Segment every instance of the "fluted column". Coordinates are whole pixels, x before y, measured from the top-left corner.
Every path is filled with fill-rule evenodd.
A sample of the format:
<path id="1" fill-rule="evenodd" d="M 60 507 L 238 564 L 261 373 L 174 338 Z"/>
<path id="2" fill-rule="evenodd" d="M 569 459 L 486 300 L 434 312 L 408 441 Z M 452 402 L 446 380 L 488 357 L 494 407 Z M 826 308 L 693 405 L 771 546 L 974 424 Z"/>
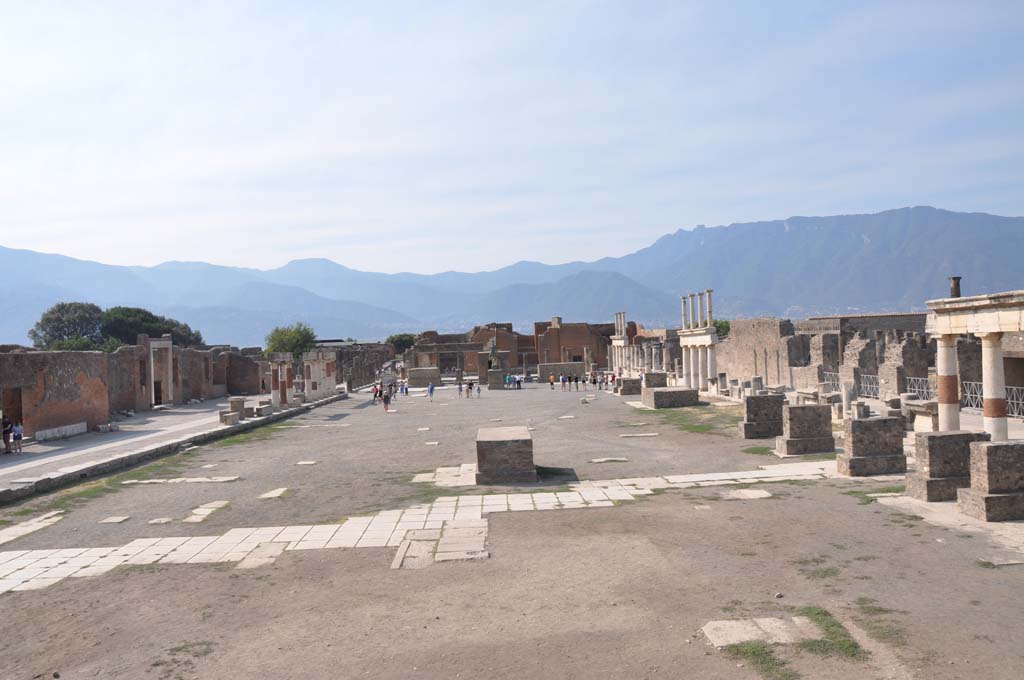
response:
<path id="1" fill-rule="evenodd" d="M 714 320 L 712 310 L 712 289 L 708 289 L 705 291 L 706 301 L 706 312 L 707 326 L 713 326 Z"/>
<path id="2" fill-rule="evenodd" d="M 695 320 L 695 294 L 690 292 L 689 297 L 689 314 L 687 328 L 692 328 L 696 327 Z"/>
<path id="3" fill-rule="evenodd" d="M 705 299 L 705 293 L 698 293 L 699 313 L 697 323 L 697 327 L 702 327 L 706 326 Z"/>
<path id="4" fill-rule="evenodd" d="M 708 379 L 715 378 L 717 384 L 717 366 L 715 348 L 714 344 L 707 347 L 707 360 L 706 362 L 707 372 Z M 719 390 L 721 387 L 719 384 Z"/>

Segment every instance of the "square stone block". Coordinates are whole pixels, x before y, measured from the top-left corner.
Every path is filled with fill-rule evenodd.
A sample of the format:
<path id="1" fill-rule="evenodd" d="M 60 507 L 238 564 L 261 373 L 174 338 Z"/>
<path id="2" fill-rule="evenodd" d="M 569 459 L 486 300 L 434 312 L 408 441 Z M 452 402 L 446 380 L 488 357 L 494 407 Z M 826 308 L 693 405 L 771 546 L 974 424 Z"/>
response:
<path id="1" fill-rule="evenodd" d="M 229 410 L 241 414 L 243 413 L 245 406 L 245 397 L 229 397 Z"/>
<path id="2" fill-rule="evenodd" d="M 920 477 L 927 478 L 970 477 L 971 443 L 990 441 L 990 434 L 982 432 L 949 431 L 947 432 L 923 432 L 915 434 L 915 457 Z"/>
<path id="3" fill-rule="evenodd" d="M 877 455 L 861 457 L 855 457 L 845 453 L 837 454 L 836 462 L 837 466 L 837 472 L 842 475 L 854 477 L 859 476 L 867 476 L 887 474 L 901 474 L 906 473 L 906 458 L 903 454 L 895 455 Z"/>
<path id="4" fill-rule="evenodd" d="M 476 442 L 477 456 L 477 466 L 476 483 L 481 484 L 532 482 L 537 480 L 536 468 L 533 459 L 533 446 L 532 437 L 527 427 L 515 426 L 511 427 L 479 428 Z"/>
<path id="5" fill-rule="evenodd" d="M 667 382 L 668 374 L 663 372 L 650 372 L 644 373 L 643 384 L 644 388 L 661 388 L 667 386 Z"/>
<path id="6" fill-rule="evenodd" d="M 505 384 L 504 379 L 507 372 L 501 369 L 488 369 L 486 373 L 487 379 L 487 390 L 501 390 L 505 389 Z"/>
<path id="7" fill-rule="evenodd" d="M 913 498 L 928 502 L 955 501 L 958 497 L 958 489 L 970 487 L 970 476 L 938 478 L 929 478 L 916 474 L 908 474 L 906 485 L 906 494 Z"/>
<path id="8" fill-rule="evenodd" d="M 1024 493 L 994 494 L 985 494 L 972 488 L 960 488 L 958 492 L 958 508 L 960 512 L 968 516 L 985 521 L 1003 521 L 1024 520 Z"/>
<path id="9" fill-rule="evenodd" d="M 422 367 L 420 368 L 411 368 L 407 370 L 407 376 L 408 386 L 415 388 L 426 388 L 432 382 L 437 386 L 441 386 L 441 380 L 440 369 L 437 367 Z"/>
<path id="10" fill-rule="evenodd" d="M 739 423 L 738 428 L 741 437 L 745 439 L 760 439 L 777 437 L 781 435 L 783 430 L 783 423 L 781 419 L 776 421 L 748 422 L 746 421 Z"/>
<path id="11" fill-rule="evenodd" d="M 236 425 L 239 423 L 240 415 L 238 412 L 230 411 L 219 411 L 220 423 L 224 425 Z"/>
<path id="12" fill-rule="evenodd" d="M 835 440 L 833 436 L 819 437 L 811 437 L 796 439 L 783 437 L 776 437 L 776 454 L 781 456 L 814 454 L 821 453 L 833 453 L 835 450 Z"/>
<path id="13" fill-rule="evenodd" d="M 758 422 L 777 421 L 781 424 L 783 416 L 784 395 L 766 394 L 768 395 L 752 395 L 744 398 L 744 420 L 753 423 Z M 776 435 L 782 435 L 780 430 Z"/>
<path id="14" fill-rule="evenodd" d="M 1015 441 L 1005 442 L 974 442 L 970 444 L 970 466 L 971 488 L 982 494 L 1008 494 L 1024 492 L 1024 442 Z"/>
<path id="15" fill-rule="evenodd" d="M 896 456 L 903 457 L 903 443 L 904 431 L 902 419 L 893 417 L 876 417 L 878 418 L 848 419 L 846 425 L 844 445 L 845 453 L 852 457 L 881 456 Z"/>
<path id="16" fill-rule="evenodd" d="M 676 387 L 666 387 L 652 388 L 644 387 L 642 391 L 642 402 L 650 408 L 658 409 L 667 408 L 677 408 L 698 405 L 698 390 Z"/>
<path id="17" fill-rule="evenodd" d="M 788 405 L 783 407 L 783 431 L 782 436 L 789 439 L 817 438 L 832 437 L 832 426 L 831 409 L 830 405 L 805 404 L 803 405 Z"/>
<path id="18" fill-rule="evenodd" d="M 618 388 L 620 396 L 626 396 L 641 395 L 641 381 L 637 378 L 622 378 L 618 380 Z"/>

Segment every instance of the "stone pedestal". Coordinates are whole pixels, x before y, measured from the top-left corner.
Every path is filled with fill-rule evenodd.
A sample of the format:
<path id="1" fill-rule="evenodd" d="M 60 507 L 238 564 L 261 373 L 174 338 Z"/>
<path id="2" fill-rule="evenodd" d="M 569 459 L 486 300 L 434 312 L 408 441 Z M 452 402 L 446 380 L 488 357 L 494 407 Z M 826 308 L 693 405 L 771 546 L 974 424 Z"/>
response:
<path id="1" fill-rule="evenodd" d="M 505 384 L 504 379 L 507 372 L 501 369 L 488 369 L 486 373 L 487 382 L 486 383 L 488 390 L 500 390 L 505 389 Z"/>
<path id="2" fill-rule="evenodd" d="M 229 397 L 229 411 L 238 414 L 239 419 L 245 419 L 245 397 Z"/>
<path id="3" fill-rule="evenodd" d="M 890 417 L 878 417 L 862 419 L 848 419 L 846 423 L 844 445 L 844 451 L 837 456 L 837 470 L 840 474 L 848 476 L 867 476 L 885 474 L 900 474 L 906 472 L 906 458 L 903 452 L 903 438 L 904 434 L 902 418 Z"/>
<path id="4" fill-rule="evenodd" d="M 532 436 L 526 427 L 517 426 L 513 427 L 479 428 L 476 441 L 477 459 L 476 484 L 492 484 L 534 482 L 537 480 L 536 468 L 533 461 L 533 447 Z"/>
<path id="5" fill-rule="evenodd" d="M 220 423 L 223 425 L 238 425 L 240 418 L 240 414 L 237 412 L 228 410 L 219 412 Z"/>
<path id="6" fill-rule="evenodd" d="M 832 434 L 832 411 L 829 405 L 805 404 L 801 405 L 786 405 L 783 409 L 783 435 L 776 439 L 776 454 L 780 456 L 822 453 L 831 453 L 835 451 L 835 440 Z"/>
<path id="7" fill-rule="evenodd" d="M 657 372 L 645 372 L 643 378 L 643 386 L 646 388 L 660 388 L 667 387 L 667 373 Z"/>
<path id="8" fill-rule="evenodd" d="M 744 397 L 744 421 L 739 424 L 739 431 L 742 437 L 748 439 L 769 438 L 783 435 L 783 406 L 785 398 L 783 395 L 752 395 Z"/>
<path id="9" fill-rule="evenodd" d="M 427 388 L 431 382 L 436 386 L 441 386 L 441 380 L 440 369 L 437 367 L 427 367 L 423 368 L 410 368 L 407 372 L 408 387 L 419 388 Z"/>
<path id="10" fill-rule="evenodd" d="M 957 500 L 957 489 L 969 487 L 971 482 L 970 471 L 971 443 L 990 440 L 988 433 L 979 433 L 963 431 L 916 433 L 915 438 L 915 448 L 916 470 L 907 476 L 907 495 L 920 500 L 931 502 Z"/>
<path id="11" fill-rule="evenodd" d="M 970 487 L 958 489 L 958 506 L 960 511 L 968 516 L 987 521 L 1024 520 L 1024 442 L 1018 441 L 976 442 L 970 443 Z"/>
<path id="12" fill-rule="evenodd" d="M 694 406 L 698 404 L 698 391 L 694 389 L 675 387 L 650 388 L 644 387 L 642 391 L 642 402 L 650 408 L 658 409 Z"/>
<path id="13" fill-rule="evenodd" d="M 622 378 L 618 380 L 618 393 L 622 396 L 632 396 L 641 394 L 641 382 L 639 378 Z"/>
<path id="14" fill-rule="evenodd" d="M 270 416 L 273 412 L 273 407 L 269 404 L 256 407 L 256 415 L 261 417 Z"/>

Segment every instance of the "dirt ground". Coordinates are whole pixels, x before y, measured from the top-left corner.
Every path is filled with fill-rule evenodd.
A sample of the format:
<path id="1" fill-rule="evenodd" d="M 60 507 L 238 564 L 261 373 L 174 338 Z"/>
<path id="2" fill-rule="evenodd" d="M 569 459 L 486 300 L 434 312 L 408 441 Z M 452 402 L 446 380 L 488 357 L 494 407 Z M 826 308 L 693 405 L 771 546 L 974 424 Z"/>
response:
<path id="1" fill-rule="evenodd" d="M 121 566 L 99 577 L 64 580 L 44 590 L 0 594 L 0 678 L 190 678 L 589 678 L 615 675 L 640 678 L 758 678 L 757 660 L 733 657 L 709 644 L 699 629 L 710 620 L 792 615 L 807 606 L 825 609 L 862 642 L 859 655 L 825 655 L 789 644 L 771 649 L 780 666 L 759 672 L 766 678 L 1019 678 L 1024 676 L 1024 565 L 993 568 L 981 559 L 991 551 L 984 536 L 940 528 L 863 497 L 871 483 L 825 480 L 753 485 L 774 495 L 762 500 L 723 500 L 715 487 L 672 491 L 607 508 L 489 514 L 488 560 L 432 565 L 422 570 L 390 570 L 394 547 L 286 552 L 271 566 L 239 571 L 231 564 Z M 102 482 L 5 509 L 0 517 L 19 522 L 54 507 L 67 510 L 64 521 L 3 546 L 4 550 L 120 545 L 136 538 L 219 534 L 231 528 L 334 521 L 353 514 L 408 506 L 438 496 L 482 491 L 478 488 L 444 489 L 408 481 L 414 473 L 475 461 L 473 439 L 478 426 L 526 424 L 534 428 L 536 463 L 571 470 L 582 480 L 754 469 L 779 460 L 742 451 L 762 443 L 737 439 L 731 410 L 713 405 L 685 416 L 635 410 L 607 393 L 584 405 L 575 394 L 535 388 L 459 401 L 453 392 L 398 402 L 396 414 L 386 415 L 360 395 L 246 439 L 208 447 L 128 473 L 137 477 L 237 475 L 231 483 L 130 486 Z M 201 524 L 146 525 L 154 517 L 182 518 L 201 503 L 223 499 L 231 504 Z M 258 500 L 257 495 L 280 486 L 292 490 L 284 499 Z M 625 456 L 629 462 L 594 464 L 591 458 Z M 97 524 L 112 514 L 132 517 L 122 524 Z M 630 432 L 658 433 L 658 437 L 620 438 Z"/>

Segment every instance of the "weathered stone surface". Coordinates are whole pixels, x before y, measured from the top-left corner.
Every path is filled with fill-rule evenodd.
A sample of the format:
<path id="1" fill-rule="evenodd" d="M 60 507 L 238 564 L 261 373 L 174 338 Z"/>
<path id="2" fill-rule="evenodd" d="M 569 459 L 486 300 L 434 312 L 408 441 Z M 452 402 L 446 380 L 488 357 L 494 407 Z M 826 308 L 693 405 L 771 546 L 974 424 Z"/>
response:
<path id="1" fill-rule="evenodd" d="M 970 466 L 971 488 L 982 494 L 1007 494 L 1024 492 L 1024 441 L 989 442 L 983 441 L 970 443 Z"/>
<path id="2" fill-rule="evenodd" d="M 783 407 L 785 399 L 784 395 L 768 394 L 766 395 L 753 395 L 744 397 L 744 421 L 739 424 L 739 431 L 742 437 L 747 439 L 776 437 L 783 434 Z"/>
<path id="3" fill-rule="evenodd" d="M 973 442 L 989 441 L 990 437 L 988 433 L 961 431 L 950 432 L 923 432 L 915 435 L 915 458 L 917 462 L 917 470 L 908 475 L 907 492 L 911 497 L 930 502 L 957 500 L 957 489 L 970 486 L 970 470 L 971 452 L 970 447 Z"/>
<path id="4" fill-rule="evenodd" d="M 783 437 L 794 439 L 832 437 L 831 407 L 827 405 L 806 404 L 804 405 L 788 405 L 783 407 Z"/>
<path id="5" fill-rule="evenodd" d="M 958 489 L 970 487 L 970 476 L 937 478 L 929 478 L 913 473 L 908 473 L 906 487 L 906 494 L 913 498 L 928 502 L 933 502 L 957 500 L 958 494 Z"/>
<path id="6" fill-rule="evenodd" d="M 526 427 L 500 427 L 496 428 L 479 428 L 476 443 L 477 455 L 477 466 L 476 483 L 487 484 L 517 482 L 533 482 L 537 480 L 536 470 L 533 460 L 533 446 L 532 437 Z"/>
<path id="7" fill-rule="evenodd" d="M 671 387 L 664 387 L 652 388 L 644 387 L 642 391 L 642 402 L 650 408 L 658 409 L 667 408 L 677 408 L 698 405 L 698 391 L 694 389 Z"/>
<path id="8" fill-rule="evenodd" d="M 876 417 L 878 418 L 847 419 L 843 452 L 837 456 L 837 471 L 841 474 L 849 476 L 867 476 L 881 474 L 900 474 L 906 472 L 906 458 L 903 452 L 903 419 L 896 417 Z"/>
<path id="9" fill-rule="evenodd" d="M 663 372 L 644 372 L 643 383 L 644 388 L 662 388 L 667 386 L 667 382 L 668 374 Z"/>
<path id="10" fill-rule="evenodd" d="M 896 455 L 853 457 L 843 453 L 836 456 L 837 472 L 842 475 L 849 476 L 867 476 L 887 474 L 901 474 L 906 472 L 906 457 L 902 454 Z"/>
<path id="11" fill-rule="evenodd" d="M 441 382 L 440 368 L 436 367 L 425 367 L 421 368 L 411 368 L 407 370 L 407 379 L 409 387 L 420 388 L 428 387 L 431 382 L 439 386 Z"/>
<path id="12" fill-rule="evenodd" d="M 965 515 L 986 521 L 1011 521 L 1024 519 L 1024 492 L 1003 494 L 984 494 L 972 488 L 959 488 L 958 493 L 958 509 Z"/>
<path id="13" fill-rule="evenodd" d="M 641 383 L 640 379 L 628 378 L 620 378 L 618 381 L 618 393 L 623 396 L 641 395 Z"/>
<path id="14" fill-rule="evenodd" d="M 487 379 L 486 385 L 488 390 L 498 390 L 505 389 L 505 384 L 504 379 L 507 372 L 499 368 L 500 369 L 488 369 L 486 373 Z"/>
<path id="15" fill-rule="evenodd" d="M 224 425 L 238 425 L 240 418 L 240 414 L 232 411 L 219 411 L 220 419 L 220 423 Z"/>
<path id="16" fill-rule="evenodd" d="M 783 437 L 777 437 L 776 442 L 776 454 L 782 456 L 815 454 L 818 453 L 831 453 L 835 451 L 835 439 L 831 436 L 825 437 L 812 437 L 797 439 L 790 439 Z"/>

